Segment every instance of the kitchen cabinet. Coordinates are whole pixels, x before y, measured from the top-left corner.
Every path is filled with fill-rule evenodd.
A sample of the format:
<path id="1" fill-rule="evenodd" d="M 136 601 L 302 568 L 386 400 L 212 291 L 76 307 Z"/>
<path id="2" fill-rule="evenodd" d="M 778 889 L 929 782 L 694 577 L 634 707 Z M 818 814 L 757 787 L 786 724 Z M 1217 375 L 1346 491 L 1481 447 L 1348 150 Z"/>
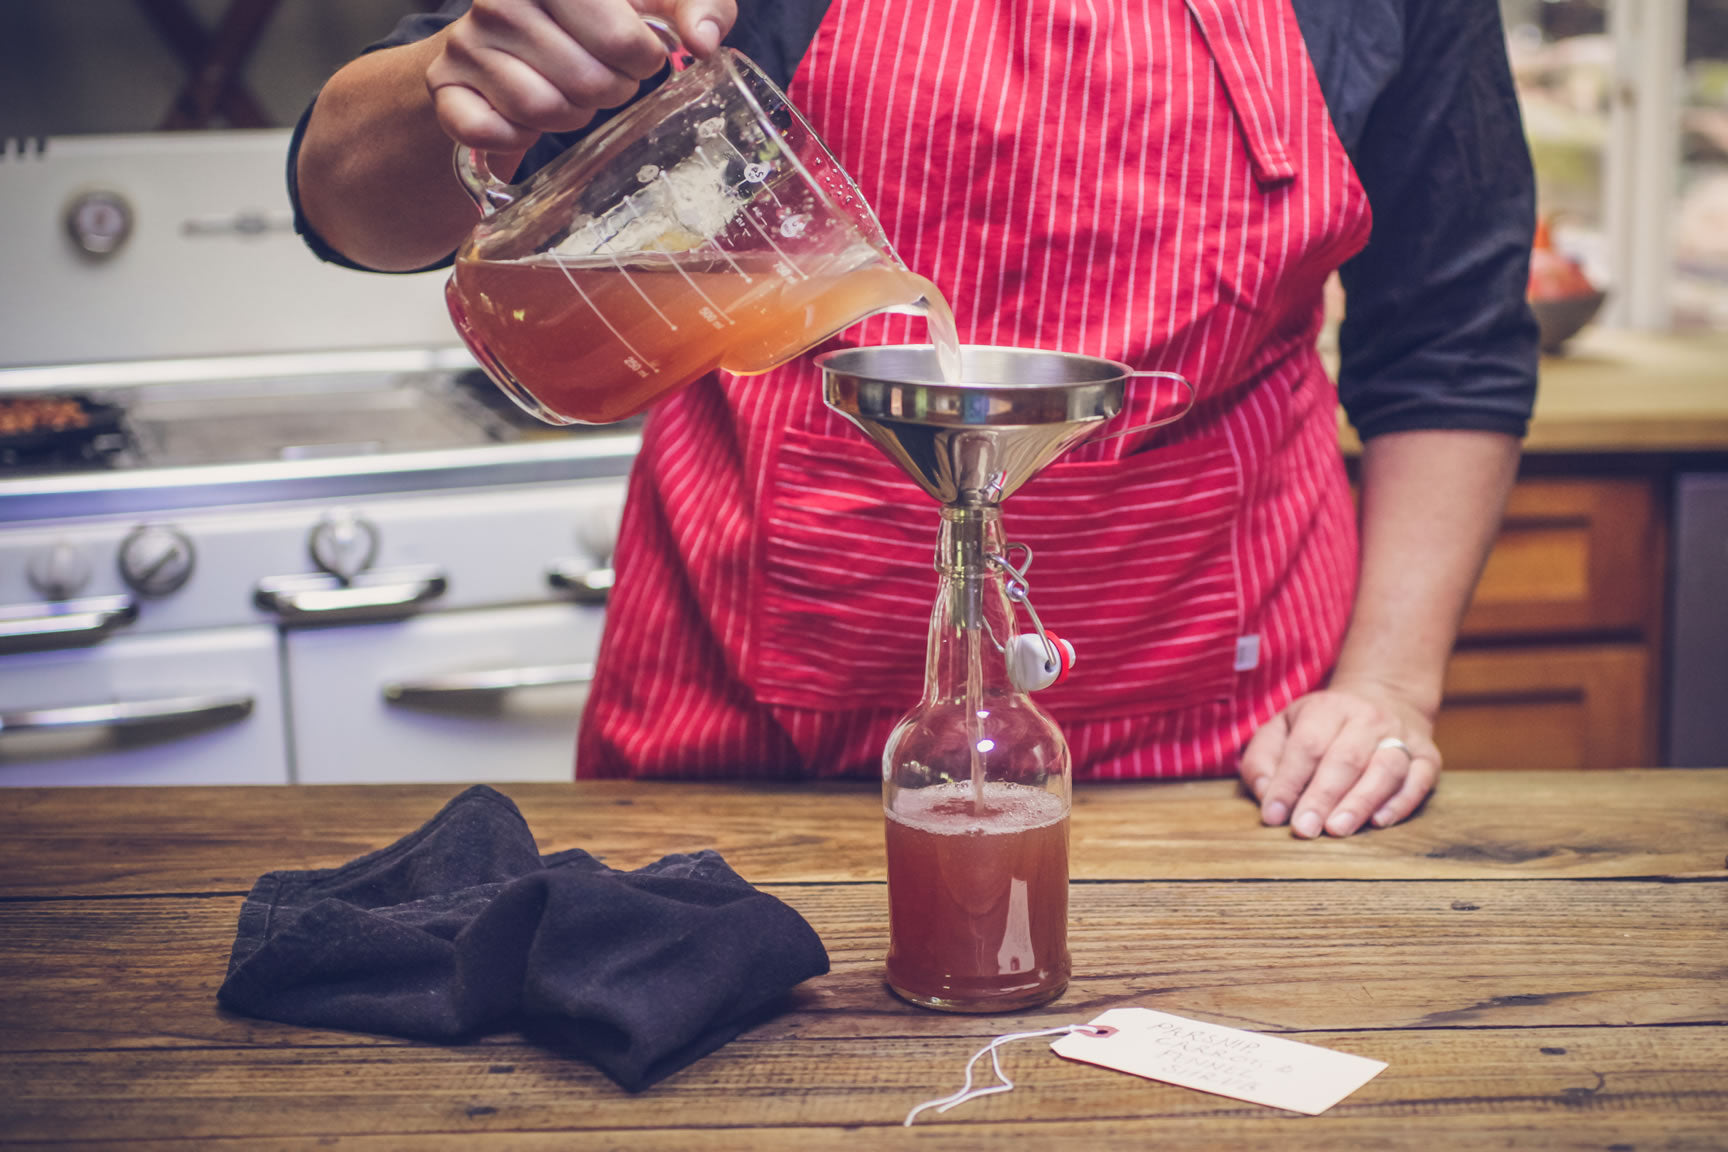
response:
<path id="1" fill-rule="evenodd" d="M 1560 637 L 1553 643 L 1533 648 L 1485 648 L 1462 644 L 1447 670 L 1444 705 L 1435 733 L 1449 769 L 1505 768 L 1565 770 L 1655 763 L 1655 712 L 1650 705 L 1653 663 L 1644 643 L 1570 644 Z"/>
<path id="2" fill-rule="evenodd" d="M 511 605 L 344 627 L 298 629 L 285 635 L 285 666 L 294 709 L 293 726 L 297 782 L 310 784 L 570 780 L 578 725 L 598 648 L 604 609 L 598 605 L 552 603 Z"/>
<path id="3" fill-rule="evenodd" d="M 1665 538 L 1659 476 L 1596 476 L 1584 474 L 1523 477 L 1511 495 L 1502 528 L 1461 627 L 1459 646 L 1447 673 L 1443 711 L 1435 733 L 1450 767 L 1612 768 L 1655 764 L 1659 757 L 1658 678 Z"/>
<path id="4" fill-rule="evenodd" d="M 523 478 L 500 445 L 459 471 L 455 452 L 433 458 L 474 483 L 369 493 L 354 490 L 365 477 L 338 469 L 320 478 L 233 467 L 225 489 L 196 467 L 123 475 L 195 475 L 184 489 L 133 482 L 123 492 L 153 504 L 99 515 L 27 517 L 31 503 L 0 488 L 0 625 L 0 774 L 0 786 L 569 780 L 578 724 L 603 624 L 608 565 L 625 488 L 626 456 L 593 460 L 598 476 L 512 483 L 479 481 Z M 139 574 L 163 571 L 178 562 L 183 579 L 145 594 Z M 61 646 L 33 651 L 33 631 L 67 624 Z M 580 469 L 581 458 L 543 460 L 531 445 L 527 468 Z M 46 574 L 85 582 L 48 600 L 40 586 Z M 365 560 L 345 584 L 317 565 L 340 566 L 360 554 Z M 127 548 L 155 540 L 145 569 Z M 412 484 L 411 470 L 383 483 Z M 286 490 L 302 499 L 268 499 Z"/>
<path id="5" fill-rule="evenodd" d="M 1719 653 L 1715 665 L 1693 663 L 1677 683 L 1666 656 L 1681 622 L 1671 618 L 1669 589 L 1676 580 L 1670 545 L 1674 485 L 1683 473 L 1728 472 L 1728 333 L 1675 336 L 1602 331 L 1585 333 L 1562 356 L 1544 358 L 1540 391 L 1518 483 L 1466 617 L 1448 673 L 1436 735 L 1450 769 L 1528 768 L 1605 769 L 1666 763 L 1666 700 L 1675 691 L 1698 692 L 1697 677 L 1716 680 L 1728 707 L 1728 653 Z M 1347 455 L 1360 449 L 1347 428 L 1342 435 Z"/>
<path id="6" fill-rule="evenodd" d="M 289 782 L 285 715 L 275 629 L 259 623 L 180 634 L 117 635 L 97 646 L 9 654 L 0 664 L 0 726 L 7 734 L 0 746 L 0 787 L 178 785 L 281 785 Z"/>
<path id="7" fill-rule="evenodd" d="M 1677 477 L 1673 495 L 1671 545 L 1675 574 L 1670 590 L 1669 614 L 1675 625 L 1666 656 L 1666 684 L 1672 686 L 1665 701 L 1666 759 L 1672 765 L 1697 767 L 1728 763 L 1728 471 L 1685 473 Z"/>

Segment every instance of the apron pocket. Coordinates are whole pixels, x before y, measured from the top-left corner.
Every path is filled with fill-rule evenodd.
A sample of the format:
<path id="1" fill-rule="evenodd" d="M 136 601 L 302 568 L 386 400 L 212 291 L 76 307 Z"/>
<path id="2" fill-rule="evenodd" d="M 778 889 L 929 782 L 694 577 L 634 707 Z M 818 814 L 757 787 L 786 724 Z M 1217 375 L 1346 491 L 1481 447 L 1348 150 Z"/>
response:
<path id="1" fill-rule="evenodd" d="M 764 704 L 807 709 L 910 708 L 921 697 L 928 622 L 937 586 L 934 562 L 939 506 L 862 437 L 820 435 L 795 428 L 786 430 L 770 470 L 760 526 L 752 612 L 751 647 L 744 664 L 746 679 Z"/>
<path id="2" fill-rule="evenodd" d="M 1237 641 L 1243 630 L 1244 609 L 1235 554 L 1242 485 L 1239 469 L 1223 436 L 1208 436 L 1109 462 L 1058 463 L 1034 479 L 1004 505 L 1007 539 L 1032 546 L 1031 597 L 1045 624 L 1075 645 L 1077 664 L 1064 683 L 1039 694 L 1040 703 L 1063 718 L 1104 719 L 1174 710 L 1231 695 L 1236 679 Z"/>
<path id="3" fill-rule="evenodd" d="M 1065 684 L 1037 694 L 1039 703 L 1065 718 L 1102 719 L 1172 710 L 1229 695 L 1234 685 L 1237 637 L 1242 633 L 1243 611 L 1234 551 L 1242 479 L 1224 437 L 1213 435 L 1115 461 L 1056 463 L 1004 503 L 1005 538 L 1032 546 L 1031 598 L 1046 626 L 1074 644 L 1079 660 Z M 936 504 L 865 441 L 789 430 L 780 448 L 764 504 L 747 678 L 765 704 L 809 709 L 910 708 L 921 696 L 928 621 L 937 584 L 933 561 L 939 519 Z M 1031 631 L 1030 618 L 1020 613 L 1021 630 Z"/>

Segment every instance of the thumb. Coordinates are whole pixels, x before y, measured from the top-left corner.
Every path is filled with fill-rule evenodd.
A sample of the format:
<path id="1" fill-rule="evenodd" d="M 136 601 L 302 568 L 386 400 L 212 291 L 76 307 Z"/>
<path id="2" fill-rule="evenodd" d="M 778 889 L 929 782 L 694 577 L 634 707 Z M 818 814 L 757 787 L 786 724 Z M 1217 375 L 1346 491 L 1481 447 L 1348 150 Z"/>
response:
<path id="1" fill-rule="evenodd" d="M 686 47 L 699 58 L 707 58 L 717 51 L 723 38 L 730 30 L 736 19 L 736 7 L 732 0 L 679 0 L 674 23 Z"/>

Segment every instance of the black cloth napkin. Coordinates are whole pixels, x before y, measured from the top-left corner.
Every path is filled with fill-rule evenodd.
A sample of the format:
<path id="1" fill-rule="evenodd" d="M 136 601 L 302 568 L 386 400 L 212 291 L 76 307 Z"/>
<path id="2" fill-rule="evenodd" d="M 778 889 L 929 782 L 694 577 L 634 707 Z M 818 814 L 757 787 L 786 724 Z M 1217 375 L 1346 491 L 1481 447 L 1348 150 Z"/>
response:
<path id="1" fill-rule="evenodd" d="M 814 931 L 793 909 L 742 880 L 715 851 L 670 856 L 631 872 L 613 870 L 578 848 L 543 857 L 515 803 L 490 787 L 475 786 L 460 794 L 426 825 L 387 848 L 329 870 L 271 872 L 259 878 L 243 904 L 220 1003 L 237 1013 L 300 1025 L 450 1041 L 517 1027 L 534 1040 L 590 1060 L 625 1089 L 639 1091 L 707 1054 L 775 1011 L 777 1001 L 797 983 L 828 971 L 828 956 Z"/>

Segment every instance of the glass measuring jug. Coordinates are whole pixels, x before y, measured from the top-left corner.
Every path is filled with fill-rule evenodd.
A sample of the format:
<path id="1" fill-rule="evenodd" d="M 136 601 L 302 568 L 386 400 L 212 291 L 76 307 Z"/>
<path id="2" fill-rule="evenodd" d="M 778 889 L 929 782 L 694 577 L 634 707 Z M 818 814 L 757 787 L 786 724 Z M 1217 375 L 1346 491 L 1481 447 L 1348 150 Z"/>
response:
<path id="1" fill-rule="evenodd" d="M 484 216 L 459 251 L 445 294 L 454 324 L 488 375 L 523 408 L 551 424 L 604 423 L 625 419 L 716 367 L 751 375 L 783 364 L 872 313 L 892 308 L 948 311 L 935 287 L 899 262 L 863 195 L 781 90 L 748 58 L 729 48 L 688 67 L 668 25 L 646 17 L 671 50 L 675 71 L 666 81 L 521 185 L 506 185 L 486 171 L 483 156 L 458 148 L 457 169 Z"/>

